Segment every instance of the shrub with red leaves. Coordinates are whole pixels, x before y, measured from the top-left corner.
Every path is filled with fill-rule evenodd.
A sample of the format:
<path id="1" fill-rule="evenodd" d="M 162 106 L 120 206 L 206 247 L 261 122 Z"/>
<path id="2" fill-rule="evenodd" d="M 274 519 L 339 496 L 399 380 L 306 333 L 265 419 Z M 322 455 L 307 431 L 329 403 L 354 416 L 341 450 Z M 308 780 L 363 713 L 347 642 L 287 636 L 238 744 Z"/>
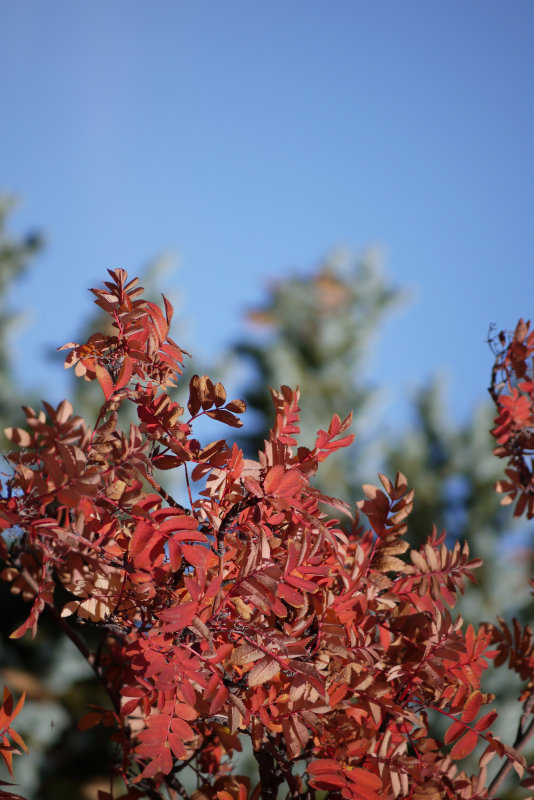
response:
<path id="1" fill-rule="evenodd" d="M 27 619 L 11 636 L 33 635 L 45 609 L 88 661 L 110 700 L 106 708 L 92 708 L 80 722 L 81 730 L 102 724 L 117 745 L 109 792 L 99 791 L 99 799 L 188 797 L 180 778 L 185 766 L 194 766 L 198 779 L 194 800 L 275 800 L 281 785 L 291 800 L 311 800 L 326 793 L 331 800 L 491 798 L 510 765 L 523 774 L 522 739 L 512 749 L 490 732 L 497 714 L 480 681 L 490 659 L 511 659 L 529 681 L 532 674 L 532 641 L 527 632 L 489 626 L 467 627 L 452 612 L 456 597 L 481 562 L 470 559 L 467 543 L 448 549 L 435 529 L 421 548 L 411 550 L 405 538 L 414 496 L 403 474 L 363 487 L 365 498 L 358 505 L 371 526 L 363 529 L 356 510 L 314 488 L 313 477 L 328 455 L 351 444 L 350 419 L 335 415 L 310 448 L 299 443 L 299 392 L 286 386 L 272 391 L 275 422 L 258 460 L 245 459 L 239 447 L 222 439 L 202 444 L 192 432 L 203 415 L 229 427 L 240 427 L 245 405 L 206 375 L 191 378 L 185 410 L 171 395 L 181 377 L 185 352 L 169 336 L 173 308 L 165 298 L 162 308 L 143 299 L 143 289 L 118 268 L 95 294 L 97 305 L 110 315 L 114 334 L 95 333 L 85 344 L 69 343 L 66 363 L 83 379 L 100 383 L 104 402 L 92 427 L 66 401 L 38 412 L 26 407 L 26 427 L 6 430 L 17 449 L 8 455 L 14 471 L 4 478 L 0 506 L 0 526 L 13 534 L 0 542 L 1 577 L 30 602 Z M 532 357 L 534 337 L 522 323 L 493 373 L 506 377 L 492 388 L 499 410 L 496 431 L 498 454 L 512 459 L 501 489 L 518 502 L 517 512 L 533 516 L 532 473 L 524 455 L 532 446 Z M 0 752 L 11 773 L 13 752 L 25 747 L 11 724 L 19 709 L 6 689 L 2 709 Z M 189 499 L 181 504 L 159 485 L 158 470 L 181 470 L 185 476 Z M 231 757 L 248 737 L 257 763 L 257 781 L 235 773 Z M 139 422 L 122 431 L 117 411 L 125 404 L 134 404 Z M 459 763 L 481 744 L 478 772 L 466 776 Z M 503 760 L 502 771 L 489 787 L 485 768 L 494 755 Z M 99 647 L 89 652 L 80 622 L 100 632 Z M 442 742 L 432 737 L 428 725 L 438 716 L 447 722 Z M 524 695 L 525 709 L 532 707 L 532 680 Z"/>

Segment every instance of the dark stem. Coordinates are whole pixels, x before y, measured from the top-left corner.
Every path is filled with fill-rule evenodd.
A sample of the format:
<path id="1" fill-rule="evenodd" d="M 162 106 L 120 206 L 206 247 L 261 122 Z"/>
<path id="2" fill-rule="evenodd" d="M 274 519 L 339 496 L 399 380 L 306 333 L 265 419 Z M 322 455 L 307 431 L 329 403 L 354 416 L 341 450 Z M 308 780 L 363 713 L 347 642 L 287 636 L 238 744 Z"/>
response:
<path id="1" fill-rule="evenodd" d="M 491 795 L 498 791 L 501 785 L 512 768 L 513 766 L 513 759 L 508 759 L 501 767 L 488 788 L 488 794 Z M 534 733 L 534 720 L 533 718 L 523 733 L 520 724 L 520 726 L 516 740 L 514 743 L 514 748 L 520 752 L 526 745 Z"/>
<path id="2" fill-rule="evenodd" d="M 223 518 L 216 537 L 217 541 L 217 551 L 220 557 L 224 554 L 224 537 L 227 530 L 237 518 L 241 512 L 248 508 L 252 507 L 258 504 L 263 498 L 255 496 L 245 498 L 232 506 Z"/>
<path id="3" fill-rule="evenodd" d="M 190 516 L 193 513 L 188 509 L 179 503 L 162 487 L 154 479 L 147 471 L 143 471 L 143 477 L 145 477 L 148 482 L 163 499 L 171 506 L 180 510 L 186 515 Z"/>
<path id="4" fill-rule="evenodd" d="M 185 788 L 181 782 L 176 775 L 170 774 L 165 777 L 165 783 L 172 789 L 177 792 L 179 796 L 183 798 L 183 800 L 189 800 L 189 796 Z"/>
<path id="5" fill-rule="evenodd" d="M 268 750 L 266 746 L 262 745 L 259 750 L 254 750 L 254 755 L 258 764 L 261 786 L 261 794 L 262 800 L 276 800 L 279 786 L 283 781 L 283 777 L 278 768 L 274 757 Z"/>
<path id="6" fill-rule="evenodd" d="M 264 745 L 275 761 L 277 762 L 285 780 L 288 785 L 290 793 L 290 797 L 296 800 L 302 796 L 300 790 L 299 778 L 292 773 L 291 766 L 289 763 L 271 741 L 269 739 Z"/>

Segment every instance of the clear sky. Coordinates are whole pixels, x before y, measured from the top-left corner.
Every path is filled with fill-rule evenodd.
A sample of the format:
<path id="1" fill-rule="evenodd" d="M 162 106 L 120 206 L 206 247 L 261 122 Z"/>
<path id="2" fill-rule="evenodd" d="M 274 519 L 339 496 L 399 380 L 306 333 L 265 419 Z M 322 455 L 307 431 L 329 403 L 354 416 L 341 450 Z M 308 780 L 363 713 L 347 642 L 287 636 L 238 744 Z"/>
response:
<path id="1" fill-rule="evenodd" d="M 373 244 L 383 247 L 392 282 L 412 290 L 412 302 L 389 322 L 372 370 L 378 382 L 388 384 L 400 402 L 407 389 L 440 369 L 450 376 L 450 401 L 455 415 L 463 417 L 485 395 L 491 359 L 485 340 L 490 321 L 509 328 L 521 316 L 533 316 L 534 286 L 534 4 L 529 0 L 441 0 L 375 0 L 237 0 L 73 2 L 69 0 L 22 0 L 0 5 L 1 188 L 18 193 L 23 201 L 12 223 L 17 230 L 40 227 L 48 237 L 47 250 L 13 296 L 14 305 L 33 312 L 17 343 L 18 369 L 45 387 L 48 399 L 58 401 L 64 392 L 63 373 L 43 358 L 43 343 L 53 347 L 74 338 L 90 302 L 86 289 L 105 278 L 105 268 L 121 266 L 135 273 L 156 254 L 169 250 L 178 255 L 180 266 L 167 279 L 168 289 L 183 296 L 182 311 L 191 323 L 188 346 L 206 356 L 244 332 L 243 310 L 261 301 L 268 279 L 312 266 L 333 247 L 343 244 L 358 252 Z"/>

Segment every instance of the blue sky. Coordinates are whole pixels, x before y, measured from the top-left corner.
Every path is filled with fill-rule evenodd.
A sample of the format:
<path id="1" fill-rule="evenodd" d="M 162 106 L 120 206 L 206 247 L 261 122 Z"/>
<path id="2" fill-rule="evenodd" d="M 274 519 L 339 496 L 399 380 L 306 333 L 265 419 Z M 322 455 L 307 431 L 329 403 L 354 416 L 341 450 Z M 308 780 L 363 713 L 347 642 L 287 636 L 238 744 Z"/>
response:
<path id="1" fill-rule="evenodd" d="M 0 83 L 3 108 L 0 187 L 20 194 L 22 202 L 12 224 L 17 231 L 40 227 L 48 238 L 47 250 L 13 295 L 13 305 L 32 312 L 16 340 L 18 371 L 43 386 L 48 400 L 59 401 L 66 390 L 60 361 L 55 368 L 43 356 L 43 345 L 56 346 L 75 337 L 91 301 L 86 289 L 104 279 L 108 267 L 124 267 L 134 274 L 161 251 L 175 252 L 180 266 L 166 277 L 165 288 L 177 296 L 190 329 L 183 345 L 207 357 L 244 332 L 243 310 L 260 302 L 270 279 L 314 266 L 330 249 L 343 244 L 358 253 L 373 244 L 383 248 L 391 281 L 412 291 L 412 302 L 389 320 L 371 367 L 377 381 L 390 387 L 394 404 L 401 404 L 409 388 L 440 370 L 449 376 L 449 397 L 454 416 L 465 417 L 486 392 L 491 360 L 485 339 L 490 321 L 504 328 L 531 314 L 533 297 L 534 205 L 534 5 L 526 0 L 365 2 L 358 0 L 139 2 L 135 0 L 85 3 L 25 0 L 0 7 Z"/>

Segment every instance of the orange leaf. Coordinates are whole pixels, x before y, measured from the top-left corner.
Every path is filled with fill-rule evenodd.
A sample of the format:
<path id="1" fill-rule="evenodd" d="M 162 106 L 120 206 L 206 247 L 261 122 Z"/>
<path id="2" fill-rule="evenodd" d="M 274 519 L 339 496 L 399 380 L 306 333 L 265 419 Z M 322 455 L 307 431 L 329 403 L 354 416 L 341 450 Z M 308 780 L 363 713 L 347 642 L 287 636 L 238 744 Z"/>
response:
<path id="1" fill-rule="evenodd" d="M 314 788 L 323 789 L 335 789 L 338 787 L 345 787 L 347 782 L 341 766 L 338 762 L 332 759 L 317 759 L 308 765 L 307 771 L 313 776 L 310 782 Z"/>
<path id="2" fill-rule="evenodd" d="M 326 773 L 339 772 L 341 768 L 339 763 L 333 759 L 317 759 L 308 764 L 308 772 L 314 774 L 322 774 Z"/>

